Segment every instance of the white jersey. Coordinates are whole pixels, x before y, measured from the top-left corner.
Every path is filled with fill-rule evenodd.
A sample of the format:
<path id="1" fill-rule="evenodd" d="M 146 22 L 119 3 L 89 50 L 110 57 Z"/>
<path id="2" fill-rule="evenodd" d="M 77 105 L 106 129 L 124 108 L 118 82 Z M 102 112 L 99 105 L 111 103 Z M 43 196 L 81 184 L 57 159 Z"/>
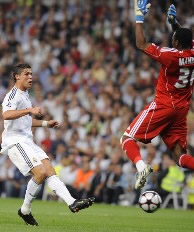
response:
<path id="1" fill-rule="evenodd" d="M 33 137 L 31 128 L 32 126 L 32 117 L 28 114 L 17 119 L 11 120 L 4 120 L 4 130 L 2 136 L 2 143 L 1 145 L 2 149 L 1 151 L 2 153 L 12 146 L 17 143 Z M 14 86 L 6 95 L 3 101 L 2 106 L 2 111 L 3 113 L 9 110 L 20 110 L 25 109 L 33 107 L 29 98 L 28 91 L 22 91 Z"/>

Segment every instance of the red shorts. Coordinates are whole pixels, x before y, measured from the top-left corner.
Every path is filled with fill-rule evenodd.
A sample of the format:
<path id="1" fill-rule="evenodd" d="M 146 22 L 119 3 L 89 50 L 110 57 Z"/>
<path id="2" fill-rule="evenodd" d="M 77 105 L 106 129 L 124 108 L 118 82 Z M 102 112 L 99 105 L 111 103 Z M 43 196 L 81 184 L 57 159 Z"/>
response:
<path id="1" fill-rule="evenodd" d="M 134 138 L 141 142 L 146 143 L 150 143 L 152 139 L 158 135 L 160 135 L 168 148 L 172 150 L 177 142 L 179 143 L 184 150 L 186 150 L 187 144 L 187 116 L 189 108 L 187 107 L 175 110 L 176 109 L 164 107 L 166 106 L 159 104 L 153 101 L 142 110 L 138 115 L 132 122 L 125 132 L 124 135 Z"/>

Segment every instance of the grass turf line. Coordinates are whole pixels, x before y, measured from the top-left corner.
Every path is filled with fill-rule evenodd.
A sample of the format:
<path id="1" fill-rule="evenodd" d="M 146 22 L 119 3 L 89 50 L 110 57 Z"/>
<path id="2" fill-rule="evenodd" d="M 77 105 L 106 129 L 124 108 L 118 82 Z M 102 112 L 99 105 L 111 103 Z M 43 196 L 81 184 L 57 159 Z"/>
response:
<path id="1" fill-rule="evenodd" d="M 33 202 L 32 214 L 34 215 L 40 226 L 38 227 L 27 226 L 17 214 L 17 211 L 20 207 L 22 203 L 22 199 L 0 199 L 0 232 L 29 232 L 33 231 L 40 232 L 103 232 L 183 232 L 193 232 L 193 226 L 194 212 L 190 210 L 185 211 L 169 209 L 161 209 L 155 213 L 149 214 L 143 212 L 140 208 L 115 206 L 100 204 L 95 204 L 91 207 L 76 214 L 71 213 L 67 206 L 63 203 L 48 201 L 50 202 L 38 201 Z"/>

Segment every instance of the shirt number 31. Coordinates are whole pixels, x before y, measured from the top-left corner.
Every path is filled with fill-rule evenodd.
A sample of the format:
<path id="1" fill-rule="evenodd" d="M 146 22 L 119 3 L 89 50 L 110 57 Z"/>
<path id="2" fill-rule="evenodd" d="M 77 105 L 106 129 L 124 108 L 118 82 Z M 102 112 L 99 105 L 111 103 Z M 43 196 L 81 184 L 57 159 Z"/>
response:
<path id="1" fill-rule="evenodd" d="M 178 80 L 175 84 L 174 86 L 177 88 L 183 88 L 187 86 L 188 82 L 190 82 L 190 86 L 192 86 L 194 79 L 194 70 L 187 68 L 180 68 L 180 71 L 181 75 L 180 75 Z"/>

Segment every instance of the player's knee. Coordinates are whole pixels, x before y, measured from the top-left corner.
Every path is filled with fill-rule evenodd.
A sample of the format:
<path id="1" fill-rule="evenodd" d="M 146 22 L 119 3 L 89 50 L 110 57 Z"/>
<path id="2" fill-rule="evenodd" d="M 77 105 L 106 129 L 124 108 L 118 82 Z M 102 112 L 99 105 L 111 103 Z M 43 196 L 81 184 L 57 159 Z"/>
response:
<path id="1" fill-rule="evenodd" d="M 47 175 L 46 169 L 42 168 L 38 170 L 39 171 L 35 173 L 37 174 L 33 177 L 37 180 L 37 182 L 41 183 L 46 179 Z"/>
<path id="2" fill-rule="evenodd" d="M 121 138 L 120 139 L 120 144 L 123 150 L 123 147 L 125 143 L 125 141 L 129 139 L 129 138 L 132 139 L 134 139 L 130 137 L 124 134 L 123 134 Z"/>

